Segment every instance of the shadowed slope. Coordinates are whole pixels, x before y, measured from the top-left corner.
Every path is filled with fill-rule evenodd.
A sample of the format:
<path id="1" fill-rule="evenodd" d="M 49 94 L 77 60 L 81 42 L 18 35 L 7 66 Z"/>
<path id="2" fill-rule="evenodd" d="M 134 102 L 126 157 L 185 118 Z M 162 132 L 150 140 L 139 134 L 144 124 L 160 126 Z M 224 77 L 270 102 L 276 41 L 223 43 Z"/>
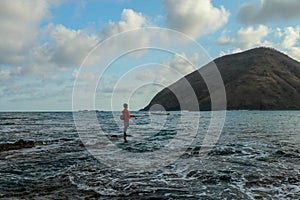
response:
<path id="1" fill-rule="evenodd" d="M 273 49 L 260 47 L 240 53 L 224 56 L 214 60 L 220 72 L 224 82 L 227 99 L 227 109 L 232 110 L 238 110 L 242 109 L 253 110 L 300 110 L 300 63 L 281 53 Z M 159 92 L 143 110 L 149 110 L 153 104 L 160 104 L 167 110 L 179 110 L 184 108 L 186 110 L 199 110 L 195 106 L 189 105 L 189 95 L 185 94 L 185 86 L 181 84 L 183 79 L 186 79 L 191 85 L 196 94 L 198 101 L 200 110 L 211 110 L 211 105 L 209 93 L 206 84 L 198 71 L 195 71 Z M 210 63 L 199 69 L 201 73 L 210 68 Z M 171 90 L 184 97 L 180 101 L 180 106 L 177 98 Z"/>

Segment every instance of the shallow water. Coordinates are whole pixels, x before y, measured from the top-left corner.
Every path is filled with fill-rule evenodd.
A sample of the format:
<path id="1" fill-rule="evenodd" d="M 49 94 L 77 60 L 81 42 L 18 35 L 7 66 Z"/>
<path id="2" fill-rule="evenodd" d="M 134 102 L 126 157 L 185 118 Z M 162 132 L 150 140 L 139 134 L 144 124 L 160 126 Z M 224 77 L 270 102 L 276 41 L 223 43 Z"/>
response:
<path id="1" fill-rule="evenodd" d="M 36 142 L 34 147 L 0 152 L 0 198 L 6 199 L 64 199 L 68 198 L 79 199 L 89 198 L 116 199 L 124 197 L 130 199 L 150 198 L 171 199 L 300 199 L 300 111 L 228 111 L 224 128 L 216 145 L 203 156 L 201 153 L 203 137 L 209 125 L 210 112 L 201 112 L 199 125 L 192 124 L 193 120 L 182 120 L 182 115 L 187 119 L 194 119 L 197 113 L 189 112 L 171 112 L 169 116 L 150 116 L 145 112 L 136 112 L 140 117 L 131 121 L 130 127 L 128 131 L 129 144 L 122 144 L 122 122 L 115 117 L 119 113 L 103 112 L 96 112 L 97 119 L 101 128 L 101 133 L 96 129 L 85 129 L 83 134 L 78 134 L 71 112 L 27 113 L 0 113 L 0 144 L 12 143 L 20 139 Z M 135 154 L 156 152 L 168 145 L 179 134 L 180 130 L 193 132 L 195 125 L 198 132 L 192 143 L 188 148 L 184 147 L 184 152 L 174 161 L 154 170 L 131 171 L 109 166 L 95 155 L 93 149 L 102 148 L 97 141 L 107 137 L 120 152 L 129 152 Z M 91 140 L 84 140 L 84 134 L 89 134 L 97 139 Z M 85 122 L 89 123 L 89 117 L 84 117 Z M 144 158 L 151 164 L 151 159 Z"/>

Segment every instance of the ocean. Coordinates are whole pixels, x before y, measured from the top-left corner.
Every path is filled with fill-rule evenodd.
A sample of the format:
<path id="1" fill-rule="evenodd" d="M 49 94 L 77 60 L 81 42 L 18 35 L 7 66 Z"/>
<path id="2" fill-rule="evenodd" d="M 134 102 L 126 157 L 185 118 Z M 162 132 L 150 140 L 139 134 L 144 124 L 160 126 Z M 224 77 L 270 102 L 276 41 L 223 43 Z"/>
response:
<path id="1" fill-rule="evenodd" d="M 168 115 L 152 115 L 147 112 L 131 112 L 137 115 L 137 119 L 131 119 L 130 126 L 128 130 L 128 143 L 123 143 L 122 122 L 119 118 L 120 112 L 78 112 L 76 120 L 71 112 L 0 112 L 0 199 L 7 199 L 300 199 L 300 111 L 227 111 L 224 125 L 221 132 L 216 134 L 213 141 L 207 146 L 203 142 L 206 136 L 214 133 L 207 130 L 215 128 L 210 126 L 212 112 L 185 112 L 172 112 Z"/>

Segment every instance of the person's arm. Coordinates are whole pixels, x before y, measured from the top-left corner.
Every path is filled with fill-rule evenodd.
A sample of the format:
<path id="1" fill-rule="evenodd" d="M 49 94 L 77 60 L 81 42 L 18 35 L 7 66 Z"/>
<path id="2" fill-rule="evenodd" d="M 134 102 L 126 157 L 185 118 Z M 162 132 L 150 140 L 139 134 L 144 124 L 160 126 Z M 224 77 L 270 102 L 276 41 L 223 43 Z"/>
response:
<path id="1" fill-rule="evenodd" d="M 130 115 L 130 118 L 134 117 L 135 119 L 138 118 L 134 115 Z"/>
<path id="2" fill-rule="evenodd" d="M 129 113 L 129 117 L 132 118 L 132 117 L 136 118 L 136 116 L 131 114 L 128 112 Z"/>

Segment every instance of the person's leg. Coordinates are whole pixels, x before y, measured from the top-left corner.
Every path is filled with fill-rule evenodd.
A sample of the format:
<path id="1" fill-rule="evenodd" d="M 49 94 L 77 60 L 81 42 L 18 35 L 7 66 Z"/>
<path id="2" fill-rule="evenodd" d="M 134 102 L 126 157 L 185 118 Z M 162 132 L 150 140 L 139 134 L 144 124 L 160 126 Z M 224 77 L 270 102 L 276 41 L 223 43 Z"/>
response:
<path id="1" fill-rule="evenodd" d="M 127 138 L 126 132 L 124 132 L 124 142 L 127 142 L 126 136 Z"/>
<path id="2" fill-rule="evenodd" d="M 124 122 L 124 142 L 127 142 L 127 138 L 126 140 L 127 135 L 126 132 L 127 132 L 128 124 L 127 122 Z"/>
<path id="3" fill-rule="evenodd" d="M 127 128 L 128 127 L 124 126 L 124 133 L 123 138 L 124 136 L 124 141 L 128 140 L 126 138 L 126 134 Z"/>

